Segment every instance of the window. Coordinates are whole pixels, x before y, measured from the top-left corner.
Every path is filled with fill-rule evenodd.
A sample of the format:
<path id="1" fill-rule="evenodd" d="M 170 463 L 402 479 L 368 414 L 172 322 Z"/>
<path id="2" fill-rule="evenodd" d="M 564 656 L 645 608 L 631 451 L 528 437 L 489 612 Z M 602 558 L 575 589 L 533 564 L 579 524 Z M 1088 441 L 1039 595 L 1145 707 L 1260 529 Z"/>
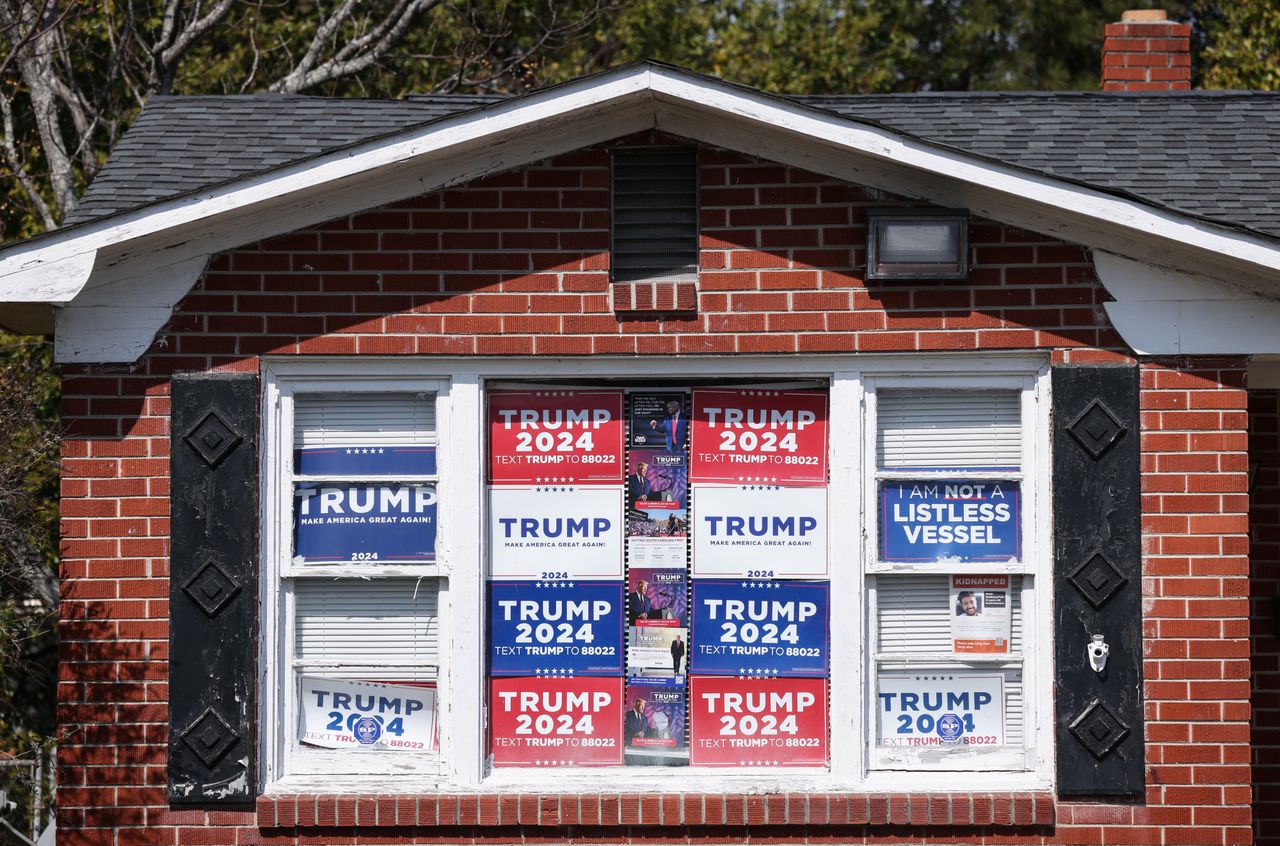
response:
<path id="1" fill-rule="evenodd" d="M 442 600 L 446 594 L 439 567 L 438 430 L 439 385 L 392 386 L 372 381 L 339 389 L 309 390 L 307 385 L 278 386 L 268 507 L 277 531 L 269 534 L 270 585 L 276 613 L 263 621 L 277 641 L 272 703 L 283 729 L 270 766 L 276 773 L 341 775 L 396 772 L 409 755 L 420 772 L 439 770 L 437 719 L 440 711 Z"/>
<path id="2" fill-rule="evenodd" d="M 1044 788 L 1052 777 L 1051 754 L 1047 518 L 1047 367 L 1037 357 L 1007 356 L 685 359 L 680 378 L 641 382 L 626 361 L 401 360 L 369 361 L 273 361 L 267 366 L 264 561 L 264 764 L 268 790 L 369 790 L 379 775 L 396 774 L 397 788 L 521 790 L 535 777 L 540 789 L 669 790 L 674 766 L 712 791 L 776 784 L 792 789 L 951 789 L 958 771 L 983 789 Z M 411 699 L 437 715 L 428 741 L 422 721 L 409 722 Z"/>
<path id="3" fill-rule="evenodd" d="M 698 258 L 697 150 L 692 148 L 665 148 L 627 148 L 615 150 L 612 155 L 612 232 L 611 265 L 613 282 L 627 282 L 663 279 L 680 280 L 697 278 Z"/>

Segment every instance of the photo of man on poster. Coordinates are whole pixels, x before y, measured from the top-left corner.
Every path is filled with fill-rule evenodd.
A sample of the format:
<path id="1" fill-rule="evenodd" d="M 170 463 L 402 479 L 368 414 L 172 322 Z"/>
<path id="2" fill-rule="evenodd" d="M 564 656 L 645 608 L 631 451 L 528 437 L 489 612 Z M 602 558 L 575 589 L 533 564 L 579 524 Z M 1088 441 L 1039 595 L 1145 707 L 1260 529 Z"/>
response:
<path id="1" fill-rule="evenodd" d="M 635 625 L 638 620 L 647 618 L 652 608 L 652 603 L 648 594 L 649 583 L 644 580 L 639 580 L 634 589 L 627 596 L 627 609 L 628 625 Z"/>
<path id="2" fill-rule="evenodd" d="M 979 600 L 973 591 L 962 591 L 958 594 L 955 612 L 955 616 L 966 616 L 971 617 L 980 615 L 982 612 L 981 605 Z"/>
<path id="3" fill-rule="evenodd" d="M 681 674 L 681 665 L 686 653 L 686 646 L 678 634 L 672 643 L 670 649 L 672 658 L 673 672 L 676 676 Z"/>
<path id="4" fill-rule="evenodd" d="M 633 700 L 632 706 L 626 713 L 624 723 L 624 745 L 632 745 L 633 740 L 638 737 L 642 738 L 647 736 L 649 731 L 649 719 L 645 712 L 647 703 L 645 699 L 638 697 Z"/>
<path id="5" fill-rule="evenodd" d="M 660 431 L 664 434 L 666 448 L 670 453 L 683 449 L 687 433 L 687 421 L 683 413 L 681 403 L 673 399 L 666 402 L 666 415 L 660 419 L 651 419 L 650 424 L 653 429 Z"/>

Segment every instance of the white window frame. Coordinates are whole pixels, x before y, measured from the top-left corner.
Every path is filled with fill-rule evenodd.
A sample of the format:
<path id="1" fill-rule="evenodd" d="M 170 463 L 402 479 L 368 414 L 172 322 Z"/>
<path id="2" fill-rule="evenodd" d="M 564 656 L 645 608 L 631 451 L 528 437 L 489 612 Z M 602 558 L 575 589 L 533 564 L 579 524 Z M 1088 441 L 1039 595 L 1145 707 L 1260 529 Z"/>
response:
<path id="1" fill-rule="evenodd" d="M 394 793 L 441 791 L 512 793 L 530 790 L 565 792 L 667 792 L 687 789 L 694 774 L 698 792 L 752 792 L 771 788 L 792 791 L 955 791 L 955 772 L 871 770 L 868 755 L 868 690 L 866 535 L 876 524 L 875 499 L 866 497 L 868 468 L 874 468 L 874 429 L 867 429 L 865 385 L 924 378 L 949 388 L 1031 384 L 1032 425 L 1024 429 L 1024 444 L 1034 444 L 1034 501 L 1024 500 L 1038 561 L 1048 555 L 1048 364 L 1046 355 L 1017 353 L 895 355 L 672 357 L 644 361 L 644 377 L 688 380 L 692 384 L 730 378 L 826 380 L 830 386 L 830 564 L 832 596 L 847 597 L 831 620 L 830 768 L 721 769 L 717 768 L 588 768 L 491 770 L 487 766 L 485 639 L 484 403 L 486 384 L 514 380 L 635 380 L 636 358 L 377 358 L 271 357 L 263 360 L 262 546 L 260 668 L 260 773 L 266 794 L 309 792 Z M 414 769 L 413 762 L 400 756 L 396 773 L 343 776 L 294 770 L 287 750 L 296 743 L 296 718 L 277 684 L 291 647 L 281 614 L 282 575 L 273 565 L 291 540 L 288 487 L 292 429 L 286 398 L 300 391 L 392 391 L 437 390 L 439 498 L 438 563 L 419 569 L 440 579 L 439 767 Z M 1036 761 L 1027 771 L 965 772 L 966 791 L 1051 789 L 1053 732 L 1045 716 L 1052 713 L 1052 643 L 1048 563 L 1043 562 L 1032 604 L 1024 606 L 1028 636 L 1035 632 L 1035 675 L 1024 675 L 1025 696 L 1041 717 L 1027 723 Z"/>
<path id="2" fill-rule="evenodd" d="M 1043 727 L 1052 721 L 1052 631 L 1046 622 L 1052 619 L 1052 543 L 1050 535 L 1049 371 L 1046 367 L 1027 375 L 984 374 L 963 377 L 928 375 L 868 375 L 864 381 L 865 438 L 863 444 L 864 521 L 862 538 L 866 597 L 866 661 L 864 665 L 868 782 L 892 784 L 905 774 L 936 773 L 953 782 L 956 772 L 986 776 L 1002 773 L 1014 778 L 1031 773 L 1048 780 L 1052 770 L 1052 733 Z M 879 489 L 881 482 L 935 476 L 940 479 L 1000 479 L 1020 482 L 1022 549 L 1019 561 L 923 563 L 879 561 Z M 1019 668 L 1022 676 L 1024 740 L 1021 747 L 967 747 L 941 750 L 912 747 L 887 749 L 876 745 L 875 681 L 880 661 L 893 666 L 888 672 L 910 672 L 913 665 L 923 670 L 946 666 L 995 671 Z M 888 574 L 947 575 L 1006 574 L 1019 577 L 1022 614 L 1022 653 L 1014 655 L 967 655 L 962 658 L 953 654 L 888 656 L 876 653 L 879 640 L 877 576 Z M 1017 471 L 964 470 L 902 471 L 878 468 L 878 391 L 895 389 L 926 391 L 1016 391 L 1019 397 L 1021 454 Z"/>

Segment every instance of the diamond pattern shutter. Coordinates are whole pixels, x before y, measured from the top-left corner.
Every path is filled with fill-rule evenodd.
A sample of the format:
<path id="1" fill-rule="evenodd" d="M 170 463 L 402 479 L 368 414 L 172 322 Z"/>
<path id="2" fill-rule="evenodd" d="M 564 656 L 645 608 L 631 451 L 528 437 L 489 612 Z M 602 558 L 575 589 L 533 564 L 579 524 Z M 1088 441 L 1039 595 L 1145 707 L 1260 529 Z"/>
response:
<path id="1" fill-rule="evenodd" d="M 213 806 L 251 802 L 255 794 L 258 576 L 258 383 L 255 375 L 176 375 L 171 382 L 171 515 L 168 799 L 172 802 Z"/>
<path id="2" fill-rule="evenodd" d="M 698 260 L 697 157 L 694 148 L 618 149 L 613 155 L 612 276 L 618 282 L 660 279 L 696 279 Z"/>

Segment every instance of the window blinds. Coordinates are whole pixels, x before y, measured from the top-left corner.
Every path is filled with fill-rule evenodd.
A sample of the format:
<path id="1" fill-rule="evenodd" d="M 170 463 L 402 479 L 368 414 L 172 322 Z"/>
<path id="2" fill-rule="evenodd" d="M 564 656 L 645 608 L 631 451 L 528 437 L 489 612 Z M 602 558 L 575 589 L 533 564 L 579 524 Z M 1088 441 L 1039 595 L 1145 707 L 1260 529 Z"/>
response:
<path id="1" fill-rule="evenodd" d="M 914 392 L 885 390 L 877 393 L 878 438 L 877 442 L 878 464 L 881 469 L 1017 469 L 1021 463 L 1021 436 L 1019 395 L 1015 392 L 977 392 L 945 391 Z"/>
<path id="2" fill-rule="evenodd" d="M 438 584 L 436 579 L 389 578 L 372 580 L 299 580 L 295 586 L 295 658 L 312 665 L 409 666 L 436 666 L 439 661 L 438 624 Z"/>
<path id="3" fill-rule="evenodd" d="M 437 444 L 434 394 L 379 393 L 358 394 L 309 394 L 296 398 L 294 410 L 294 447 L 298 450 L 317 448 L 384 446 L 433 446 Z"/>

